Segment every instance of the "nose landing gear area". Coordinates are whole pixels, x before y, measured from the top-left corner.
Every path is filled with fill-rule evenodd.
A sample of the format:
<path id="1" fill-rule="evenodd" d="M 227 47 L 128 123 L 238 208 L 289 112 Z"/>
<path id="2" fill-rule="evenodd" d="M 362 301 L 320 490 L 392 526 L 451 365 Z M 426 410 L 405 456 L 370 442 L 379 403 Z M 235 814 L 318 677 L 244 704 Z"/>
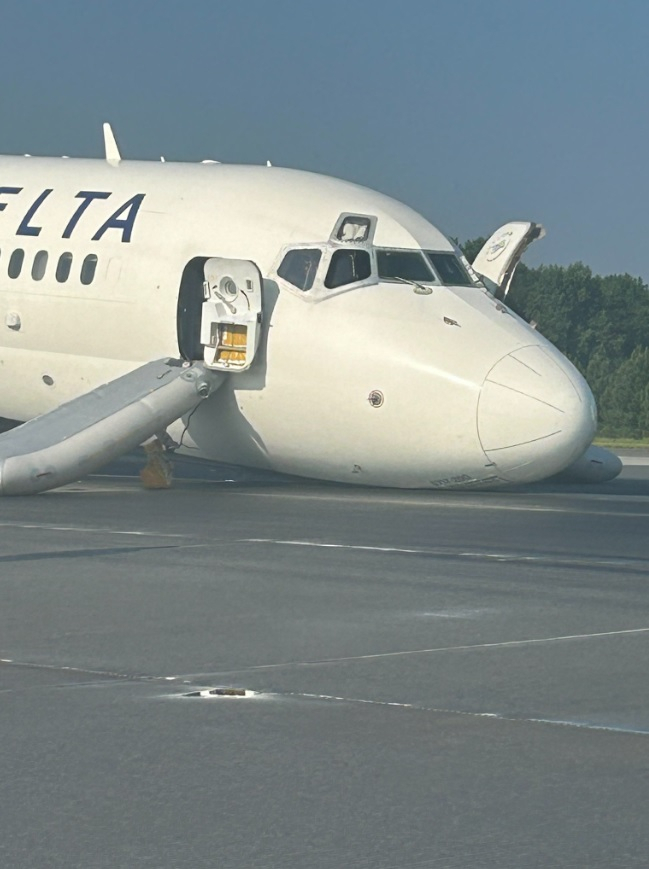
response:
<path id="1" fill-rule="evenodd" d="M 498 505 L 498 509 L 517 509 L 520 496 L 551 496 L 553 500 L 578 496 L 594 502 L 604 497 L 620 503 L 632 495 L 649 496 L 649 450 L 621 450 L 621 457 L 599 447 L 590 447 L 583 462 L 591 455 L 603 459 L 606 471 L 611 465 L 612 473 L 595 475 L 600 472 L 571 473 L 569 469 L 540 482 L 511 484 L 480 488 L 471 486 L 439 487 L 432 489 L 390 489 L 359 487 L 347 484 L 317 481 L 274 472 L 194 459 L 190 455 L 173 453 L 173 489 L 177 495 L 223 487 L 232 495 L 258 488 L 269 498 L 282 498 L 286 492 L 309 501 L 313 497 L 363 503 L 425 504 L 446 505 L 451 509 L 455 503 L 471 502 Z M 142 490 L 141 470 L 147 464 L 147 453 L 142 449 L 121 457 L 108 465 L 98 474 L 60 488 L 54 494 L 73 494 L 114 491 L 137 496 Z M 154 454 L 160 450 L 160 445 L 155 445 Z"/>

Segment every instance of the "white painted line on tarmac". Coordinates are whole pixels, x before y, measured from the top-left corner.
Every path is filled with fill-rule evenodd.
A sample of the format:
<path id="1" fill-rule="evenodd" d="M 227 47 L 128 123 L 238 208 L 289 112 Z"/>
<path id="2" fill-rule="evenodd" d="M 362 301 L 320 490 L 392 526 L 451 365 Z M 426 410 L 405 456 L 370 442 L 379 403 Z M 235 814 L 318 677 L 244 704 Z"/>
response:
<path id="1" fill-rule="evenodd" d="M 329 543 L 299 540 L 286 540 L 267 538 L 248 538 L 236 541 L 240 543 L 309 547 L 315 548 L 405 554 L 415 554 L 451 558 L 487 559 L 502 562 L 518 562 L 573 566 L 636 567 L 641 566 L 649 569 L 649 560 L 641 559 L 584 559 L 553 555 L 527 555 L 523 553 L 500 553 L 477 551 L 456 551 L 440 548 L 419 548 L 387 547 L 364 545 Z"/>
<path id="2" fill-rule="evenodd" d="M 500 504 L 483 501 L 467 501 L 455 496 L 460 493 L 448 493 L 444 495 L 431 490 L 425 492 L 426 499 L 395 497 L 360 496 L 353 494 L 338 496 L 314 494 L 299 494 L 288 492 L 229 492 L 230 497 L 271 498 L 341 502 L 351 505 L 356 503 L 374 505 L 384 504 L 396 507 L 404 506 L 428 509 L 469 509 L 522 512 L 557 513 L 566 513 L 582 515 L 628 517 L 647 519 L 646 513 L 611 510 L 595 510 L 578 507 L 516 503 Z M 579 493 L 576 497 L 587 499 L 602 499 L 620 501 L 623 497 L 617 496 Z M 649 496 L 624 496 L 622 500 L 635 502 L 649 506 Z M 542 497 L 564 497 L 572 493 L 542 493 Z M 519 499 L 520 493 L 511 493 L 509 497 Z"/>
<path id="3" fill-rule="evenodd" d="M 38 662 L 17 661 L 14 659 L 4 658 L 0 658 L 0 664 L 10 665 L 14 668 L 20 668 L 58 672 L 63 674 L 72 673 L 84 675 L 105 677 L 113 679 L 137 681 L 146 679 L 148 681 L 155 679 L 160 679 L 164 677 L 148 677 L 136 676 L 112 671 L 92 669 L 84 667 L 77 667 L 73 666 Z"/>
<path id="4" fill-rule="evenodd" d="M 250 538 L 238 540 L 239 543 L 274 544 L 278 545 L 299 546 L 332 549 L 341 549 L 366 551 L 389 552 L 416 554 L 436 554 L 435 550 L 412 548 L 385 547 L 345 544 L 326 543 L 311 541 L 289 540 L 285 540 L 265 538 Z"/>
<path id="5" fill-rule="evenodd" d="M 56 495 L 79 494 L 110 494 L 114 495 L 125 494 L 132 494 L 146 491 L 142 487 L 118 485 L 85 484 L 75 483 L 70 483 L 44 493 L 47 496 Z M 109 479 L 108 474 L 104 479 Z M 138 482 L 133 478 L 133 483 Z"/>
<path id="6" fill-rule="evenodd" d="M 499 648 L 520 647 L 566 641 L 600 638 L 606 637 L 649 633 L 649 627 L 627 629 L 612 631 L 558 636 L 477 644 L 471 644 L 416 650 L 408 650 L 322 660 L 324 661 L 314 663 L 333 663 L 358 660 L 371 660 L 392 657 L 399 657 L 444 652 Z"/>
<path id="7" fill-rule="evenodd" d="M 448 715 L 490 719 L 500 721 L 538 724 L 645 736 L 649 735 L 649 730 L 638 729 L 612 725 L 598 725 L 580 721 L 570 720 L 507 716 L 499 713 L 472 711 L 422 706 L 418 704 L 303 692 L 258 692 L 246 689 L 244 697 L 268 698 L 279 697 L 292 697 L 394 708 Z M 18 661 L 7 658 L 0 658 L 0 664 L 10 665 L 14 667 L 54 671 L 62 674 L 71 673 L 108 678 L 122 683 L 145 682 L 149 683 L 163 681 L 190 684 L 189 680 L 181 676 L 147 676 L 140 674 L 130 674 L 70 666 Z M 442 651 L 465 648 L 477 648 L 504 645 L 518 645 L 535 642 L 545 642 L 555 639 L 570 639 L 649 631 L 649 628 L 612 632 L 604 634 L 580 635 L 496 644 L 486 644 L 479 646 L 451 647 L 447 649 L 421 650 L 422 651 Z M 201 696 L 208 696 L 213 688 L 198 692 Z M 171 698 L 186 697 L 186 694 L 173 694 Z M 249 670 L 264 669 L 264 667 L 258 667 L 244 668 Z M 307 663 L 333 663 L 334 659 L 328 661 Z M 388 655 L 361 656 L 364 657 L 384 657 Z M 417 654 L 418 652 L 406 653 L 388 653 L 391 654 Z M 354 657 L 334 660 L 355 660 Z M 288 665 L 265 665 L 268 667 Z"/>
<path id="8" fill-rule="evenodd" d="M 587 730 L 612 732 L 636 735 L 649 736 L 649 729 L 638 729 L 612 725 L 599 725 L 573 720 L 565 720 L 510 716 L 498 713 L 471 711 L 421 706 L 416 704 L 346 697 L 342 696 L 299 692 L 288 692 L 278 696 L 291 696 L 303 698 L 396 708 L 440 714 L 478 718 L 485 718 L 499 721 L 540 724 L 554 726 L 570 727 Z"/>
<path id="9" fill-rule="evenodd" d="M 300 494 L 293 492 L 230 492 L 233 496 L 244 497 L 275 498 L 297 500 L 309 500 L 352 503 L 375 504 L 388 504 L 394 506 L 417 506 L 426 508 L 437 507 L 474 507 L 492 509 L 515 510 L 528 510 L 542 512 L 555 512 L 557 508 L 532 505 L 519 505 L 513 504 L 501 505 L 482 502 L 471 502 L 463 500 L 455 500 L 455 496 L 460 493 L 442 493 L 438 490 L 422 490 L 422 498 L 406 497 L 395 494 L 394 496 L 360 495 L 355 491 L 339 495 L 321 494 Z"/>
<path id="10" fill-rule="evenodd" d="M 176 674 L 176 679 L 206 680 L 230 674 L 266 670 L 314 667 L 349 662 L 372 660 L 461 651 L 471 651 L 523 647 L 569 641 L 603 638 L 618 636 L 631 636 L 649 633 L 649 626 L 640 628 L 536 638 L 488 643 L 470 644 L 388 652 L 305 661 L 290 661 L 237 667 L 206 673 Z"/>
<path id="11" fill-rule="evenodd" d="M 587 499 L 590 502 L 605 501 L 609 501 L 613 500 L 617 503 L 631 503 L 646 504 L 649 500 L 649 495 L 628 495 L 592 492 L 587 493 L 583 492 L 576 493 L 553 491 L 548 492 L 543 492 L 543 498 L 556 500 L 565 498 L 569 496 Z"/>
<path id="12" fill-rule="evenodd" d="M 628 466 L 649 466 L 649 457 L 644 456 L 640 456 L 618 455 L 623 465 Z"/>
<path id="13" fill-rule="evenodd" d="M 139 536 L 162 538 L 184 538 L 186 535 L 137 530 L 123 530 L 107 528 L 101 528 L 77 526 L 61 526 L 44 523 L 29 523 L 7 522 L 0 521 L 0 527 L 61 532 L 65 532 L 99 534 Z"/>
<path id="14" fill-rule="evenodd" d="M 449 619 L 475 619 L 487 614 L 496 614 L 502 611 L 488 606 L 484 608 L 459 608 L 444 610 L 415 612 L 414 617 Z M 407 617 L 412 617 L 413 613 L 407 613 Z"/>

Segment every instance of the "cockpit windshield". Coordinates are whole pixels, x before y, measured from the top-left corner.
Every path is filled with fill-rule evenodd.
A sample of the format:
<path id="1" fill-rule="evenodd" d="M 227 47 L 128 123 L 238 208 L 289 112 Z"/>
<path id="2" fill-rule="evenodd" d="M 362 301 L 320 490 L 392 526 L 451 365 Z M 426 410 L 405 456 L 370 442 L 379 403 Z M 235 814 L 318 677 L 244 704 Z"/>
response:
<path id="1" fill-rule="evenodd" d="M 377 249 L 377 260 L 379 280 L 396 281 L 400 280 L 426 282 L 437 282 L 436 277 L 422 252 L 416 251 L 395 250 Z"/>
<path id="2" fill-rule="evenodd" d="M 360 249 L 341 249 L 334 251 L 324 282 L 325 287 L 329 289 L 336 288 L 368 279 L 372 272 L 370 255 L 368 251 Z"/>
<path id="3" fill-rule="evenodd" d="M 303 291 L 307 291 L 312 288 L 322 253 L 320 249 L 315 248 L 311 249 L 302 248 L 288 251 L 284 257 L 277 271 L 278 275 L 289 283 Z"/>
<path id="4" fill-rule="evenodd" d="M 376 263 L 375 267 L 371 247 L 358 246 L 356 241 L 352 244 L 343 246 L 336 244 L 331 252 L 315 246 L 297 248 L 286 251 L 277 270 L 278 276 L 294 287 L 305 292 L 314 289 L 316 294 L 328 290 L 338 289 L 382 281 L 417 284 L 422 283 L 469 287 L 481 285 L 456 253 L 449 251 L 440 252 L 406 249 L 374 248 Z"/>
<path id="5" fill-rule="evenodd" d="M 475 286 L 476 282 L 471 277 L 456 254 L 452 252 L 437 252 L 425 251 L 377 249 L 377 259 L 379 279 L 389 281 L 400 281 L 429 282 L 439 283 L 449 286 Z"/>
<path id="6" fill-rule="evenodd" d="M 456 255 L 453 253 L 438 253 L 426 251 L 426 256 L 434 268 L 442 283 L 449 286 L 474 286 L 475 284 Z"/>

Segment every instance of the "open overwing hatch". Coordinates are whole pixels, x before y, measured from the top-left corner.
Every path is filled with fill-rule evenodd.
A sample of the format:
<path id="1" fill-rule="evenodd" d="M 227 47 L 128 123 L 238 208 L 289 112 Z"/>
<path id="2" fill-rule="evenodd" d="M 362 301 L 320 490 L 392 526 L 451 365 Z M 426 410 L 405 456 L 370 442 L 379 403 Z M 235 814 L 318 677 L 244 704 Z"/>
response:
<path id="1" fill-rule="evenodd" d="M 225 371 L 240 371 L 248 369 L 253 361 L 260 339 L 262 307 L 262 277 L 257 265 L 253 261 L 212 257 L 204 263 L 204 300 L 202 310 L 200 341 L 204 348 L 204 363 L 207 368 Z"/>
<path id="2" fill-rule="evenodd" d="M 515 270 L 526 248 L 534 241 L 545 236 L 545 230 L 542 225 L 524 221 L 512 221 L 502 226 L 492 234 L 480 251 L 472 264 L 473 269 L 485 282 L 488 288 L 495 294 L 503 298 L 507 296 Z"/>

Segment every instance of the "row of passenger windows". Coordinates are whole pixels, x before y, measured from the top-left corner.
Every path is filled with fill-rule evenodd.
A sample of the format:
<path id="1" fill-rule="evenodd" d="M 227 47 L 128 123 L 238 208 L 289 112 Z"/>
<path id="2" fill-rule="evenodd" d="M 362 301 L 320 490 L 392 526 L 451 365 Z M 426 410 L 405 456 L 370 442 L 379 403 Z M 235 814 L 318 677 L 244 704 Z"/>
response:
<path id="1" fill-rule="evenodd" d="M 71 252 L 65 252 L 60 255 L 56 264 L 55 277 L 60 284 L 66 282 L 71 277 L 74 256 Z M 95 277 L 98 259 L 96 254 L 88 254 L 82 261 L 79 274 L 79 278 L 82 284 L 89 285 Z M 35 254 L 31 267 L 31 276 L 34 281 L 39 281 L 44 278 L 48 267 L 49 253 L 42 249 Z M 16 279 L 21 275 L 25 261 L 25 251 L 21 249 L 14 249 L 10 255 L 7 268 L 9 278 Z"/>
<path id="2" fill-rule="evenodd" d="M 452 286 L 472 286 L 473 282 L 455 253 L 437 253 L 431 252 L 377 249 L 378 280 L 438 282 Z M 365 280 L 373 274 L 369 251 L 361 249 L 339 249 L 333 253 L 324 281 L 325 288 L 332 289 Z M 288 251 L 278 269 L 278 276 L 306 292 L 312 288 L 322 255 L 321 249 L 313 248 Z"/>

